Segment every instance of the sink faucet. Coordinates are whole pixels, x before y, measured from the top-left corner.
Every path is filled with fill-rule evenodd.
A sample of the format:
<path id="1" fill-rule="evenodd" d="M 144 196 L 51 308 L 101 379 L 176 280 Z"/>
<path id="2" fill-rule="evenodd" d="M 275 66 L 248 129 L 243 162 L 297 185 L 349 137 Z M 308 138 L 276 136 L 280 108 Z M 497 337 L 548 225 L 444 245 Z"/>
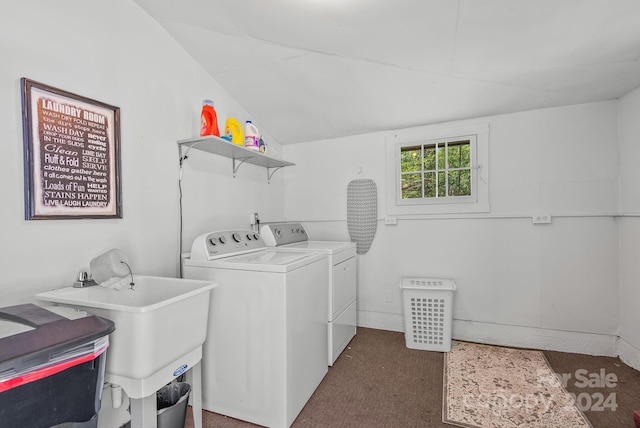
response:
<path id="1" fill-rule="evenodd" d="M 98 285 L 97 282 L 90 277 L 86 271 L 80 271 L 77 280 L 73 284 L 73 288 L 81 288 Z M 129 284 L 131 290 L 133 290 L 135 284 L 131 268 L 129 264 L 123 261 L 119 261 L 127 267 L 131 278 L 131 282 Z"/>
<path id="2" fill-rule="evenodd" d="M 97 284 L 95 280 L 94 280 L 88 276 L 87 272 L 83 271 L 81 271 L 78 276 L 78 280 L 73 283 L 73 287 L 76 288 L 81 288 L 98 285 Z"/>
<path id="3" fill-rule="evenodd" d="M 131 268 L 128 263 L 127 263 L 123 261 L 119 261 L 123 264 L 128 268 L 131 279 L 130 286 L 129 288 L 132 290 L 134 289 L 134 285 L 135 285 L 133 276 Z"/>

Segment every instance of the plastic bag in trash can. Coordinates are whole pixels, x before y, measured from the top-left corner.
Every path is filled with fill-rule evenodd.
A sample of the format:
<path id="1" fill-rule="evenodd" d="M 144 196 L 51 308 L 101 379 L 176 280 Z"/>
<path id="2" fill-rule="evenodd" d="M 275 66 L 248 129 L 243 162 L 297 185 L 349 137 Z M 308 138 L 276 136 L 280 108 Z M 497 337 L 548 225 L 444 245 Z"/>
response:
<path id="1" fill-rule="evenodd" d="M 190 385 L 185 382 L 175 382 L 165 386 L 159 390 L 158 390 L 156 395 L 157 401 L 157 411 L 175 405 L 182 397 L 187 395 L 190 391 Z"/>
<path id="2" fill-rule="evenodd" d="M 177 382 L 166 385 L 156 393 L 157 415 L 157 424 L 158 428 L 183 428 L 185 423 L 187 406 L 187 402 L 190 390 L 190 385 L 185 382 Z"/>

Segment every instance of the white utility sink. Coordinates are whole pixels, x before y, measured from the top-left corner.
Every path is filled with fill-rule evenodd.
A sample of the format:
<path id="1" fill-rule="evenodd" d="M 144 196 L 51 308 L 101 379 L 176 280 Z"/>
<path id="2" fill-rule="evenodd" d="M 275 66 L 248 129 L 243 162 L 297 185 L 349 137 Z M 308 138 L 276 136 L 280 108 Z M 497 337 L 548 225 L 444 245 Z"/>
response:
<path id="1" fill-rule="evenodd" d="M 216 286 L 209 281 L 191 280 L 172 278 L 134 275 L 135 287 L 118 290 L 97 286 L 81 288 L 67 287 L 37 294 L 38 299 L 76 308 L 112 320 L 117 329 L 111 334 L 106 369 L 110 382 L 120 384 L 131 398 L 140 398 L 155 392 L 165 384 L 156 385 L 135 381 L 146 380 L 162 369 L 169 370 L 171 375 L 182 366 L 170 366 L 179 357 L 201 346 L 206 338 L 210 290 Z"/>
<path id="2" fill-rule="evenodd" d="M 199 364 L 202 357 L 202 345 L 206 338 L 210 297 L 210 292 L 217 284 L 207 281 L 137 275 L 133 274 L 134 284 L 133 289 L 125 288 L 118 290 L 97 286 L 81 288 L 67 287 L 37 294 L 37 299 L 79 309 L 114 321 L 116 329 L 110 336 L 110 346 L 107 352 L 105 375 L 105 381 L 121 385 L 129 397 L 135 399 L 153 396 L 154 402 L 156 391 L 185 371 Z"/>

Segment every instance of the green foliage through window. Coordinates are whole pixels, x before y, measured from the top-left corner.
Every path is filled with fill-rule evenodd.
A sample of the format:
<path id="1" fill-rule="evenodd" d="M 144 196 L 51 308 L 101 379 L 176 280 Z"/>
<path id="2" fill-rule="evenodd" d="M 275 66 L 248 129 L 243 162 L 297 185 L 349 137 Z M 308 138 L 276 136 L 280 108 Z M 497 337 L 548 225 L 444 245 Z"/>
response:
<path id="1" fill-rule="evenodd" d="M 472 185 L 471 140 L 461 140 L 459 141 L 443 141 L 431 142 L 419 145 L 406 146 L 400 147 L 401 185 L 402 199 L 431 198 L 441 198 L 461 196 L 470 196 L 472 192 Z"/>

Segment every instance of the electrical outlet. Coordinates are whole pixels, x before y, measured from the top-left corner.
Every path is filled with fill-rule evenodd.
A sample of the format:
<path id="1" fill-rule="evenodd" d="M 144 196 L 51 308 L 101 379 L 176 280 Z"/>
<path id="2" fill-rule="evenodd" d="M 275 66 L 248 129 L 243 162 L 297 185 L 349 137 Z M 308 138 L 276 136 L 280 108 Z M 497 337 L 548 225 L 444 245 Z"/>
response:
<path id="1" fill-rule="evenodd" d="M 551 214 L 549 213 L 537 213 L 532 215 L 532 223 L 535 224 L 547 224 L 551 223 Z"/>

